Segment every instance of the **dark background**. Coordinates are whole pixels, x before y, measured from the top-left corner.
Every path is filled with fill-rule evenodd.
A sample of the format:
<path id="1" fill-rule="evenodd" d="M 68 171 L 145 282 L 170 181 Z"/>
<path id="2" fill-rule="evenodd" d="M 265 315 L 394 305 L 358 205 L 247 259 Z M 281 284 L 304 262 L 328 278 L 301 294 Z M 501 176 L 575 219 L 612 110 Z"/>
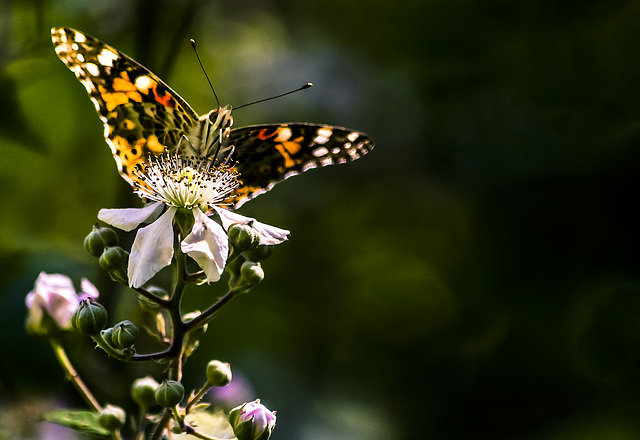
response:
<path id="1" fill-rule="evenodd" d="M 640 321 L 638 178 L 640 155 L 640 3 L 608 0 L 582 2 L 473 0 L 319 1 L 63 1 L 3 2 L 0 6 L 0 409 L 8 429 L 7 414 L 25 414 L 49 405 L 82 406 L 45 342 L 24 334 L 24 299 L 40 271 L 67 273 L 78 283 L 84 275 L 97 285 L 115 318 L 137 319 L 132 295 L 111 283 L 81 246 L 101 207 L 128 207 L 136 200 L 118 175 L 93 108 L 82 87 L 54 54 L 49 35 L 50 26 L 74 26 L 126 52 L 161 76 L 202 114 L 216 105 L 187 40 L 195 37 L 205 66 L 223 103 L 235 106 L 292 89 L 310 80 L 314 89 L 234 112 L 235 126 L 286 121 L 324 122 L 365 131 L 377 141 L 374 151 L 355 163 L 311 172 L 287 181 L 239 211 L 293 232 L 265 264 L 265 283 L 224 308 L 186 369 L 187 385 L 198 386 L 205 363 L 214 357 L 227 361 L 252 384 L 252 395 L 279 413 L 274 439 L 324 440 L 487 439 L 634 439 L 640 436 Z M 130 381 L 149 372 L 109 361 L 82 338 L 70 334 L 66 342 L 72 358 L 102 400 L 125 405 Z M 201 307 L 222 293 L 221 285 L 194 289 L 188 297 L 190 307 Z"/>

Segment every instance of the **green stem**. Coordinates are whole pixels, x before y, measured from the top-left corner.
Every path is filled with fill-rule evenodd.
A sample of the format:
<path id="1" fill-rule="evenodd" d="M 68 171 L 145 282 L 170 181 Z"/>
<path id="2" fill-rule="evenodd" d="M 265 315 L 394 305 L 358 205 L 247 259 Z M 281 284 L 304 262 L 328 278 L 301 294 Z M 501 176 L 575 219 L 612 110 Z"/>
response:
<path id="1" fill-rule="evenodd" d="M 102 407 L 89 390 L 85 383 L 81 379 L 71 363 L 62 345 L 55 339 L 51 338 L 49 340 L 55 355 L 62 367 L 65 371 L 67 376 L 84 399 L 89 406 L 95 411 L 98 412 L 102 411 Z"/>
<path id="2" fill-rule="evenodd" d="M 204 384 L 204 385 L 193 398 L 188 401 L 184 411 L 185 414 L 189 414 L 190 411 L 192 407 L 200 401 L 209 390 L 212 386 L 209 382 L 208 382 Z"/>
<path id="3" fill-rule="evenodd" d="M 164 430 L 169 422 L 171 415 L 171 411 L 169 408 L 165 408 L 163 412 L 162 416 L 156 427 L 149 440 L 159 440 L 162 436 Z"/>
<path id="4" fill-rule="evenodd" d="M 150 292 L 142 288 L 135 288 L 133 289 L 141 295 L 162 307 L 166 308 L 169 307 L 170 303 L 168 300 L 161 298 Z"/>

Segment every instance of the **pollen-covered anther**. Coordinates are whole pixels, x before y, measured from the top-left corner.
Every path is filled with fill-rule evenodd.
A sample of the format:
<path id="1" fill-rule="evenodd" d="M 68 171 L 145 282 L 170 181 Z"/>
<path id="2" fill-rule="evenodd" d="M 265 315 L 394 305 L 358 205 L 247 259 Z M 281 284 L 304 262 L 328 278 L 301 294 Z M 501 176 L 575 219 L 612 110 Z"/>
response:
<path id="1" fill-rule="evenodd" d="M 183 157 L 176 153 L 172 154 L 166 153 L 149 159 L 145 168 L 135 168 L 134 173 L 141 183 L 135 187 L 136 193 L 147 200 L 160 201 L 167 205 L 181 208 L 192 209 L 196 207 L 205 208 L 212 207 L 225 201 L 229 196 L 240 184 L 236 169 L 225 165 L 215 166 L 211 159 L 198 159 L 190 157 Z"/>

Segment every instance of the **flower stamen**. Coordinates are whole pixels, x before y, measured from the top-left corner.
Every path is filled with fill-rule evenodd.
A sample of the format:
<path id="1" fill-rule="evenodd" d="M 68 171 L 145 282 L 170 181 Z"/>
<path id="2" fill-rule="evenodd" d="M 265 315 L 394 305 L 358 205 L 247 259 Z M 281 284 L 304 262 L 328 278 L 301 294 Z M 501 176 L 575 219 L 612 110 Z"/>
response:
<path id="1" fill-rule="evenodd" d="M 192 209 L 196 207 L 207 209 L 224 202 L 241 183 L 238 179 L 238 172 L 235 167 L 224 164 L 215 167 L 212 159 L 206 158 L 183 157 L 176 153 L 172 154 L 166 153 L 149 159 L 146 165 L 138 167 L 133 171 L 138 180 L 135 183 L 135 192 L 140 196 L 148 200 L 158 201 L 170 206 L 181 208 Z"/>

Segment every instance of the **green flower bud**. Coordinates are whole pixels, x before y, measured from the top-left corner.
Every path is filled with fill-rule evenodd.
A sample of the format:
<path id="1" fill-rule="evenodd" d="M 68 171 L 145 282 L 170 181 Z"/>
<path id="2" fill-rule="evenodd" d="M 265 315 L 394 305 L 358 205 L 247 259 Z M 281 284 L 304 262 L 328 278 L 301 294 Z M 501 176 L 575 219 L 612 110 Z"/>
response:
<path id="1" fill-rule="evenodd" d="M 134 381 L 131 388 L 131 395 L 133 400 L 142 408 L 148 408 L 156 403 L 155 396 L 155 392 L 159 385 L 151 376 L 148 376 Z"/>
<path id="2" fill-rule="evenodd" d="M 242 252 L 254 249 L 259 246 L 260 237 L 258 233 L 251 225 L 251 223 L 246 224 L 238 223 L 233 223 L 228 229 L 229 242 L 237 251 Z"/>
<path id="3" fill-rule="evenodd" d="M 105 307 L 91 299 L 81 301 L 72 318 L 72 326 L 81 334 L 91 336 L 95 336 L 106 326 L 107 318 L 107 312 Z"/>
<path id="4" fill-rule="evenodd" d="M 112 432 L 119 430 L 124 424 L 126 420 L 126 413 L 122 408 L 109 404 L 100 412 L 98 418 L 98 422 L 100 426 Z"/>
<path id="5" fill-rule="evenodd" d="M 183 400 L 185 392 L 183 385 L 179 382 L 166 379 L 157 387 L 154 394 L 155 400 L 161 407 L 172 407 L 178 405 Z"/>
<path id="6" fill-rule="evenodd" d="M 103 339 L 110 345 L 112 345 L 112 342 L 113 328 L 109 328 L 102 330 L 100 333 Z"/>
<path id="7" fill-rule="evenodd" d="M 91 231 L 86 237 L 84 241 L 84 246 L 88 253 L 95 257 L 99 257 L 106 246 L 116 246 L 118 243 L 118 238 L 116 233 L 112 229 L 100 227 L 96 224 Z"/>
<path id="8" fill-rule="evenodd" d="M 208 363 L 206 370 L 206 375 L 208 384 L 212 386 L 221 387 L 225 386 L 231 381 L 232 377 L 231 369 L 229 363 L 224 363 L 217 360 L 213 360 Z"/>
<path id="9" fill-rule="evenodd" d="M 131 321 L 125 320 L 115 325 L 112 332 L 111 337 L 111 341 L 114 346 L 121 349 L 128 348 L 134 345 L 137 339 L 139 333 L 138 329 Z"/>
<path id="10" fill-rule="evenodd" d="M 250 286 L 253 286 L 261 282 L 264 278 L 264 272 L 260 264 L 261 263 L 250 262 L 252 261 L 247 261 L 242 264 L 241 269 L 241 275 L 244 282 Z"/>
<path id="11" fill-rule="evenodd" d="M 276 420 L 275 412 L 270 411 L 257 400 L 255 401 L 246 403 L 233 409 L 229 415 L 229 421 L 238 440 L 267 440 L 270 436 L 275 426 Z"/>
<path id="12" fill-rule="evenodd" d="M 253 250 L 246 252 L 247 258 L 251 261 L 258 262 L 262 261 L 268 258 L 272 254 L 275 247 L 274 245 L 260 245 Z"/>
<path id="13" fill-rule="evenodd" d="M 107 271 L 115 271 L 123 267 L 126 263 L 128 259 L 128 253 L 122 248 L 118 246 L 113 246 L 111 247 L 105 247 L 99 259 L 99 264 L 101 268 Z"/>

